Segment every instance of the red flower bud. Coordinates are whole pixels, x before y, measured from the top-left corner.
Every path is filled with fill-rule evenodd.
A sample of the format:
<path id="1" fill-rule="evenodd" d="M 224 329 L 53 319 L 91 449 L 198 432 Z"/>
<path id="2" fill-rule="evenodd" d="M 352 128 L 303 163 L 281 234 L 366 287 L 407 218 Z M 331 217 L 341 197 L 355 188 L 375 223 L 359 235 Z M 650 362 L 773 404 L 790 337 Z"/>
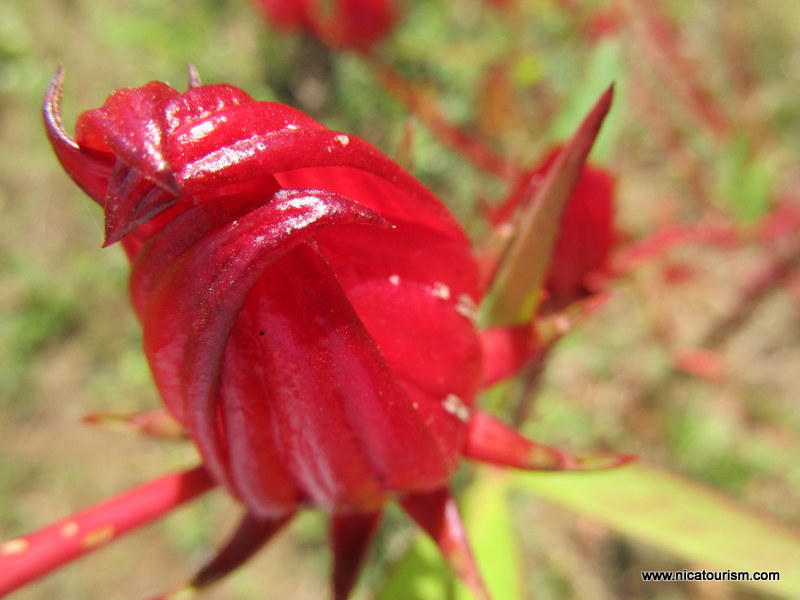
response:
<path id="1" fill-rule="evenodd" d="M 105 210 L 107 244 L 121 240 L 132 263 L 131 296 L 143 328 L 145 353 L 165 404 L 198 446 L 210 475 L 246 505 L 248 515 L 229 545 L 196 578 L 193 585 L 202 586 L 243 562 L 301 507 L 318 505 L 332 513 L 336 598 L 346 598 L 384 503 L 394 497 L 437 542 L 456 571 L 480 597 L 486 597 L 446 486 L 461 456 L 523 468 L 583 468 L 583 460 L 529 441 L 473 407 L 482 376 L 481 344 L 472 318 L 481 297 L 478 270 L 466 236 L 439 200 L 407 173 L 364 140 L 329 130 L 292 107 L 255 101 L 242 91 L 226 85 L 197 86 L 182 94 L 162 82 L 116 91 L 101 108 L 81 114 L 73 141 L 60 124 L 61 74 L 53 81 L 45 103 L 45 121 L 51 143 L 68 174 Z M 592 458 L 591 466 L 612 466 L 626 458 Z"/>
<path id="2" fill-rule="evenodd" d="M 397 17 L 396 8 L 390 0 L 336 0 L 330 13 L 320 6 L 320 0 L 253 0 L 256 6 L 273 26 L 290 31 L 297 30 L 305 30 L 315 35 L 331 46 L 365 52 L 385 38 L 393 28 Z"/>
<path id="3" fill-rule="evenodd" d="M 545 284 L 545 300 L 542 306 L 544 312 L 557 311 L 598 291 L 599 284 L 610 273 L 610 257 L 617 238 L 613 220 L 613 197 L 614 181 L 611 175 L 600 169 L 586 164 L 562 216 L 561 225 L 555 244 Z M 520 183 L 512 192 L 506 202 L 495 211 L 491 218 L 497 224 L 509 221 L 520 204 L 530 192 L 529 188 L 532 178 L 538 174 L 543 179 L 560 150 L 555 150 L 547 156 L 540 166 L 520 177 Z"/>
<path id="4" fill-rule="evenodd" d="M 79 116 L 75 143 L 67 138 L 57 122 L 57 105 L 51 103 L 49 133 L 61 160 L 72 176 L 105 210 L 108 242 L 123 238 L 133 264 L 131 298 L 144 327 L 145 351 L 168 408 L 189 429 L 213 474 L 259 516 L 276 516 L 307 503 L 338 509 L 375 510 L 394 492 L 427 491 L 443 486 L 454 470 L 466 430 L 466 421 L 447 408 L 447 399 L 456 398 L 466 411 L 473 404 L 480 377 L 480 347 L 473 323 L 458 306 L 479 299 L 478 276 L 467 239 L 438 200 L 365 141 L 328 130 L 291 107 L 257 101 L 229 86 L 201 86 L 182 94 L 159 82 L 142 87 L 115 92 L 102 107 Z"/>

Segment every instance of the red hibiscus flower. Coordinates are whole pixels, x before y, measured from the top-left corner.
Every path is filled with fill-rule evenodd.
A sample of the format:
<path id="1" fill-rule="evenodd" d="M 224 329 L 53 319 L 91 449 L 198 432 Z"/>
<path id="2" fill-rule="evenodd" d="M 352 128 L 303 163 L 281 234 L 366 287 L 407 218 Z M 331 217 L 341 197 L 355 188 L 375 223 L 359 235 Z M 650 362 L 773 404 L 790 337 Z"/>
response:
<path id="1" fill-rule="evenodd" d="M 80 115 L 73 140 L 60 124 L 61 75 L 55 77 L 44 106 L 49 138 L 63 166 L 78 185 L 104 208 L 107 245 L 120 240 L 131 260 L 131 299 L 144 331 L 144 350 L 167 409 L 184 427 L 202 454 L 204 469 L 189 473 L 194 488 L 209 487 L 205 472 L 244 504 L 247 515 L 231 542 L 190 584 L 200 588 L 241 564 L 300 509 L 314 506 L 329 511 L 335 560 L 333 582 L 334 598 L 347 598 L 384 505 L 393 499 L 434 538 L 453 568 L 479 598 L 488 598 L 471 555 L 448 484 L 461 457 L 521 468 L 553 469 L 619 465 L 626 457 L 578 458 L 529 441 L 474 407 L 484 368 L 480 337 L 474 325 L 474 308 L 482 296 L 476 259 L 463 232 L 439 200 L 400 167 L 363 140 L 330 130 L 293 108 L 257 100 L 228 85 L 193 86 L 183 94 L 159 82 L 113 93 L 102 107 Z M 28 547 L 46 544 L 48 534 L 24 540 L 26 549 L 8 573 L 22 571 Z M 101 518 L 93 513 L 72 520 L 74 526 Z M 165 494 L 165 484 L 139 494 Z M 49 568 L 67 559 L 46 557 Z M 121 530 L 134 526 L 125 513 Z"/>

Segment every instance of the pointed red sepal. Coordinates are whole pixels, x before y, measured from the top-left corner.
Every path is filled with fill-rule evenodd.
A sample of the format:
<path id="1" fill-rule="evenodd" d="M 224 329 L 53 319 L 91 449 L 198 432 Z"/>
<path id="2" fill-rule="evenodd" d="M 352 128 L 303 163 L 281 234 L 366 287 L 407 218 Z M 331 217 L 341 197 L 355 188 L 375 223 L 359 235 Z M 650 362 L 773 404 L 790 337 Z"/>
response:
<path id="1" fill-rule="evenodd" d="M 525 326 L 491 328 L 480 332 L 481 345 L 483 350 L 484 364 L 482 386 L 486 388 L 519 373 L 523 367 L 539 353 L 546 351 L 546 347 L 538 338 L 535 328 L 529 325 Z"/>
<path id="2" fill-rule="evenodd" d="M 271 519 L 259 518 L 251 514 L 246 515 L 228 542 L 211 561 L 206 564 L 188 583 L 174 591 L 151 600 L 183 600 L 194 597 L 197 592 L 209 586 L 223 578 L 241 566 L 270 541 L 272 537 L 290 521 L 295 513 L 291 513 L 282 517 Z"/>
<path id="3" fill-rule="evenodd" d="M 105 208 L 105 231 L 103 247 L 107 247 L 119 241 L 140 225 L 149 221 L 178 203 L 180 196 L 172 174 L 164 173 L 159 181 L 136 168 L 130 167 L 121 161 L 117 161 L 109 181 L 107 194 L 103 204 Z M 154 181 L 160 185 L 153 185 Z"/>
<path id="4" fill-rule="evenodd" d="M 99 413 L 88 414 L 82 419 L 84 423 L 94 426 L 106 427 L 121 431 L 138 433 L 154 439 L 161 439 L 184 440 L 189 437 L 184 427 L 171 415 L 166 410 L 155 409 L 133 414 Z"/>
<path id="5" fill-rule="evenodd" d="M 342 513 L 332 515 L 330 523 L 330 537 L 334 558 L 334 565 L 332 581 L 334 600 L 346 600 L 356 583 L 364 562 L 365 556 L 379 524 L 382 512 L 370 513 Z"/>
<path id="6" fill-rule="evenodd" d="M 442 488 L 432 492 L 408 495 L 401 502 L 402 507 L 413 520 L 428 533 L 441 550 L 443 556 L 451 568 L 478 600 L 492 600 L 482 579 L 470 547 L 456 503 L 448 489 Z"/>
<path id="7" fill-rule="evenodd" d="M 518 433 L 513 429 L 485 413 L 476 411 L 470 421 L 466 444 L 463 453 L 466 458 L 496 465 L 531 470 L 593 470 L 613 468 L 623 465 L 636 459 L 631 455 L 605 454 L 601 453 L 594 454 L 576 455 L 529 440 Z"/>
<path id="8" fill-rule="evenodd" d="M 573 136 L 554 161 L 542 182 L 538 181 L 538 175 L 534 173 L 528 182 L 527 200 L 517 216 L 514 231 L 493 279 L 489 293 L 482 307 L 484 322 L 490 325 L 521 325 L 530 321 L 541 300 L 541 291 L 550 265 L 562 215 L 578 183 L 588 155 L 599 133 L 603 122 L 610 109 L 613 96 L 613 88 L 609 88 L 600 98 L 585 118 Z"/>
<path id="9" fill-rule="evenodd" d="M 110 154 L 97 151 L 93 152 L 85 152 L 79 146 L 66 132 L 61 122 L 61 103 L 64 72 L 60 66 L 51 81 L 43 105 L 43 118 L 49 140 L 58 158 L 65 170 L 80 188 L 99 204 L 103 206 L 115 158 Z"/>
<path id="10" fill-rule="evenodd" d="M 574 302 L 562 310 L 537 319 L 532 325 L 489 328 L 480 333 L 484 359 L 483 387 L 488 387 L 504 379 L 518 374 L 523 367 L 534 359 L 543 355 L 559 340 L 587 318 L 595 313 L 609 301 L 611 293 L 599 293 L 585 299 Z"/>
<path id="11" fill-rule="evenodd" d="M 212 489 L 216 484 L 203 467 L 197 467 L 192 470 L 170 474 L 140 486 L 29 535 L 8 541 L 0 546 L 0 598 L 27 583 L 43 577 L 52 571 L 116 539 L 165 515 L 172 510 Z"/>

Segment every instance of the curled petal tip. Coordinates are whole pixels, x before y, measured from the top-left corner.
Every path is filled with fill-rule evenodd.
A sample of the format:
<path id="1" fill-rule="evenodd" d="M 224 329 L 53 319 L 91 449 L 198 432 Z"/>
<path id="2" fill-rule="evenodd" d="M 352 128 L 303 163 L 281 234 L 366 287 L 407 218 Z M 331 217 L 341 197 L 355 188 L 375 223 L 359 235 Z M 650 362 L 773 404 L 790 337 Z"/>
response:
<path id="1" fill-rule="evenodd" d="M 43 118 L 48 139 L 55 153 L 68 175 L 93 199 L 102 205 L 108 185 L 107 178 L 111 173 L 113 162 L 101 152 L 85 152 L 73 138 L 64 130 L 61 119 L 61 101 L 63 82 L 63 69 L 59 66 L 51 81 L 45 96 L 43 106 Z"/>
<path id="2" fill-rule="evenodd" d="M 59 65 L 48 87 L 43 106 L 43 115 L 47 132 L 54 146 L 61 145 L 77 150 L 78 146 L 75 142 L 64 130 L 61 120 L 61 102 L 64 72 L 63 68 Z"/>

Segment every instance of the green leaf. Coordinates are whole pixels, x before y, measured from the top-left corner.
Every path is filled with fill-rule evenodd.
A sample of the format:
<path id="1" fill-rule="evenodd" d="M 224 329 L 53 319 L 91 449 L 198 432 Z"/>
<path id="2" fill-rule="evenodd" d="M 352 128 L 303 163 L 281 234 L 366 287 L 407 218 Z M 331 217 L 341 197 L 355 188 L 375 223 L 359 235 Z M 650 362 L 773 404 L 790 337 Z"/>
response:
<path id="1" fill-rule="evenodd" d="M 449 597 L 448 587 L 453 577 L 433 541 L 426 535 L 418 534 L 406 555 L 394 566 L 375 600 L 442 600 Z"/>
<path id="2" fill-rule="evenodd" d="M 747 224 L 763 216 L 769 208 L 769 200 L 774 178 L 774 170 L 769 155 L 754 155 L 747 141 L 741 136 L 732 139 L 724 150 L 719 172 L 720 182 L 720 191 L 724 205 L 730 210 L 738 222 Z"/>
<path id="3" fill-rule="evenodd" d="M 570 473 L 527 473 L 515 475 L 509 483 L 511 487 L 531 493 L 577 511 L 606 524 L 617 531 L 677 555 L 706 569 L 721 571 L 780 571 L 780 581 L 751 581 L 749 586 L 790 598 L 800 598 L 800 535 L 788 527 L 755 512 L 747 506 L 699 483 L 650 465 L 638 463 L 609 471 Z"/>
<path id="4" fill-rule="evenodd" d="M 487 587 L 495 599 L 520 599 L 522 592 L 522 559 L 513 527 L 508 500 L 508 477 L 505 471 L 487 466 L 477 471 L 479 475 L 470 487 L 461 505 L 462 515 L 472 549 Z M 393 567 L 376 600 L 474 600 L 472 593 L 452 573 L 435 545 L 427 535 L 419 534 L 415 539 L 405 556 Z"/>
<path id="5" fill-rule="evenodd" d="M 508 502 L 507 477 L 498 470 L 486 468 L 479 471 L 481 475 L 472 485 L 465 500 L 464 519 L 474 554 L 486 584 L 495 599 L 513 599 L 522 597 L 522 561 L 518 544 L 514 531 Z M 456 600 L 473 600 L 473 596 L 462 586 L 457 588 Z"/>
<path id="6" fill-rule="evenodd" d="M 626 67 L 620 40 L 606 39 L 598 44 L 594 51 L 583 75 L 574 85 L 560 112 L 554 120 L 548 132 L 548 137 L 555 142 L 567 140 L 600 94 L 612 84 L 622 91 L 615 100 L 615 106 L 608 116 L 593 150 L 593 161 L 597 163 L 606 163 L 608 159 L 627 111 L 627 103 L 625 89 L 625 77 Z"/>

